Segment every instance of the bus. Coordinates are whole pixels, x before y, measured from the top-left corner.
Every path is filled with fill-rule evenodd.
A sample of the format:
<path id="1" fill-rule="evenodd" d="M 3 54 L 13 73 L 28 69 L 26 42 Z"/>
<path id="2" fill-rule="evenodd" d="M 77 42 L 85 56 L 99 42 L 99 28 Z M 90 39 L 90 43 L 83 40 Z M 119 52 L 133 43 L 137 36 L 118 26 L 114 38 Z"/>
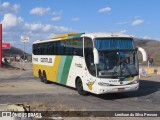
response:
<path id="1" fill-rule="evenodd" d="M 143 60 L 146 61 L 146 54 L 143 48 L 137 48 L 134 42 L 133 37 L 128 35 L 116 33 L 70 33 L 68 34 L 64 34 L 55 36 L 48 40 L 38 40 L 33 43 L 32 61 L 33 63 L 33 75 L 40 78 L 41 81 L 45 83 L 52 82 L 71 87 L 76 88 L 80 95 L 85 95 L 88 93 L 100 94 L 111 93 L 134 91 L 138 90 L 139 86 L 139 70 L 138 53 L 137 55 L 138 50 L 142 52 Z"/>

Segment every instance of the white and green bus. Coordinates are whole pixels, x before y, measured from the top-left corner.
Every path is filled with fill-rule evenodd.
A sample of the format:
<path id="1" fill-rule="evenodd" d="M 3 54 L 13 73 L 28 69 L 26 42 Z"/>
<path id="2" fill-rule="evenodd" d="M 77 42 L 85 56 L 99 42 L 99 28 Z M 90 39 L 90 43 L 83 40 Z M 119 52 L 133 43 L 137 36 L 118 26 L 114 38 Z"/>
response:
<path id="1" fill-rule="evenodd" d="M 87 93 L 103 94 L 108 93 L 114 93 L 121 92 L 134 91 L 138 90 L 139 86 L 139 65 L 137 52 L 138 50 L 135 45 L 132 37 L 128 35 L 112 33 L 93 33 L 89 34 L 81 33 L 71 33 L 69 34 L 65 34 L 53 37 L 49 40 L 38 40 L 33 43 L 33 52 L 32 56 L 33 68 L 33 72 L 34 76 L 39 77 L 42 82 L 48 83 L 49 81 L 75 88 L 76 88 L 80 95 L 84 95 Z M 141 47 L 139 50 L 142 52 L 144 60 L 146 60 L 146 53 Z"/>

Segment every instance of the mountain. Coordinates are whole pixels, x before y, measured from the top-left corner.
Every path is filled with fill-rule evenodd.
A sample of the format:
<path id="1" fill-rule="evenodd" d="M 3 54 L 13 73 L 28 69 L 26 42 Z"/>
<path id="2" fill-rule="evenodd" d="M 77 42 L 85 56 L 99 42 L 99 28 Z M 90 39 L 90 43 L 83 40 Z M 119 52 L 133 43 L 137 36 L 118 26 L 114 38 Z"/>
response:
<path id="1" fill-rule="evenodd" d="M 141 47 L 145 49 L 147 53 L 147 55 L 149 55 L 153 58 L 155 66 L 156 65 L 160 65 L 160 41 L 159 41 L 148 39 L 134 38 L 134 40 L 137 46 Z M 141 56 L 138 57 L 141 59 Z"/>
<path id="2" fill-rule="evenodd" d="M 9 49 L 3 49 L 3 56 L 6 57 L 12 57 L 19 56 L 23 56 L 24 52 L 24 51 L 18 48 L 11 46 L 11 48 Z M 31 56 L 31 55 L 25 52 L 26 57 L 27 56 Z"/>

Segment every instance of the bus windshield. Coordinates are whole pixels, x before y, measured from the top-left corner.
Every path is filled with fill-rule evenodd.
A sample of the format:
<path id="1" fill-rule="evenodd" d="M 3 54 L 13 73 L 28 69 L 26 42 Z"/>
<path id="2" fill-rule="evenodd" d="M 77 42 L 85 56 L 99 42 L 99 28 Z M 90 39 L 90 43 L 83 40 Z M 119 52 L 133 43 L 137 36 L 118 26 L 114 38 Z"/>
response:
<path id="1" fill-rule="evenodd" d="M 125 49 L 135 49 L 135 46 L 132 38 L 96 38 L 95 41 L 95 46 L 97 50 L 110 50 Z"/>
<path id="2" fill-rule="evenodd" d="M 117 39 L 108 40 L 108 37 L 105 41 L 105 39 L 101 39 L 95 40 L 95 47 L 97 48 L 99 55 L 99 64 L 97 64 L 97 76 L 100 77 L 107 77 L 116 78 L 121 77 L 134 76 L 138 75 L 138 64 L 137 51 L 134 49 L 135 47 L 133 43 L 132 39 L 123 40 Z"/>

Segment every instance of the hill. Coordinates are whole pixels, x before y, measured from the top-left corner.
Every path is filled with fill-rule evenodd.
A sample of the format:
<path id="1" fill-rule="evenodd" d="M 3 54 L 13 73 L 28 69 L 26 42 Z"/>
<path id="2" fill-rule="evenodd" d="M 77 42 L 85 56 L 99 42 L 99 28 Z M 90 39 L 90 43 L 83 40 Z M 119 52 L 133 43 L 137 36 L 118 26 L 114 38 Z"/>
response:
<path id="1" fill-rule="evenodd" d="M 14 56 L 19 57 L 17 59 L 21 57 L 23 60 L 24 58 L 24 51 L 18 48 L 11 46 L 11 48 L 9 49 L 3 49 L 3 57 L 7 57 L 8 58 L 9 57 L 13 59 L 16 57 Z M 25 59 L 28 59 L 26 60 L 31 61 L 31 55 L 25 52 Z"/>
<path id="2" fill-rule="evenodd" d="M 20 49 L 12 46 L 11 47 L 10 49 L 3 49 L 3 56 L 9 56 L 7 57 L 13 56 L 17 56 L 18 55 L 22 56 L 24 54 L 23 50 Z"/>
<path id="3" fill-rule="evenodd" d="M 160 48 L 160 41 L 159 41 L 148 39 L 134 38 L 136 45 L 145 49 L 148 55 L 150 55 L 152 58 L 153 56 L 154 62 L 155 65 L 160 65 L 160 52 L 159 54 Z M 141 58 L 140 56 L 139 58 Z"/>

